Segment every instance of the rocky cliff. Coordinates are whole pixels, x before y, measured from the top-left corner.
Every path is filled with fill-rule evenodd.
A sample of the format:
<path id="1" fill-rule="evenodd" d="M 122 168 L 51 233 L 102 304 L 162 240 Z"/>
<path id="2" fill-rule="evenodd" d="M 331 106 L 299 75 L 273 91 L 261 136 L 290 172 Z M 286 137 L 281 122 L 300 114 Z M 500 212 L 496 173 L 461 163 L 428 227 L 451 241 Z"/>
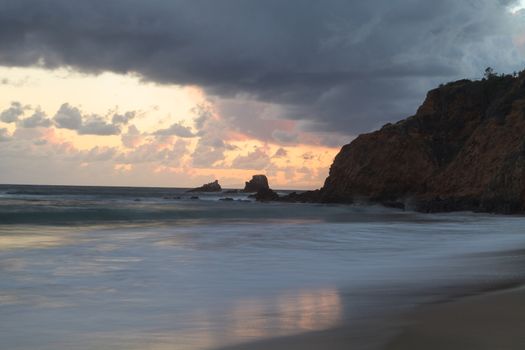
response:
<path id="1" fill-rule="evenodd" d="M 525 73 L 516 76 L 495 76 L 479 81 L 463 80 L 447 84 L 429 92 L 424 102 L 413 116 L 394 124 L 387 124 L 378 131 L 361 135 L 349 144 L 344 146 L 334 161 L 322 190 L 310 194 L 313 200 L 327 202 L 352 202 L 361 198 L 402 207 L 407 206 L 420 211 L 442 211 L 465 210 L 511 213 L 525 212 Z"/>

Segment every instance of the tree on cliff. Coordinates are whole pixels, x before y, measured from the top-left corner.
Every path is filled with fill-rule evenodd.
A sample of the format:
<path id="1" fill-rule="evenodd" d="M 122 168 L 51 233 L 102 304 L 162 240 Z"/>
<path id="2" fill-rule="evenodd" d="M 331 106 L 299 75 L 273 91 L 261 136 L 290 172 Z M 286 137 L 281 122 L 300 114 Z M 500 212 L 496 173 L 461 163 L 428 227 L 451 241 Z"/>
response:
<path id="1" fill-rule="evenodd" d="M 487 67 L 485 70 L 484 74 L 484 78 L 488 80 L 492 79 L 496 77 L 497 77 L 497 75 L 492 67 Z"/>

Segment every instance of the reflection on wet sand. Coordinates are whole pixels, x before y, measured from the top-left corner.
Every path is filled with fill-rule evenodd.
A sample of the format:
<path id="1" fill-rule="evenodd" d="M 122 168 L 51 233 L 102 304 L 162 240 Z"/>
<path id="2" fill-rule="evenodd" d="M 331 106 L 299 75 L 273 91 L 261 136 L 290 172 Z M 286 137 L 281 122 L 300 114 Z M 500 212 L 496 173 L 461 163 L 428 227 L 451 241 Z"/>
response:
<path id="1" fill-rule="evenodd" d="M 301 291 L 297 293 L 288 293 L 271 300 L 247 299 L 239 300 L 233 308 L 230 329 L 227 333 L 231 334 L 230 340 L 252 340 L 304 332 L 309 331 L 326 329 L 336 325 L 341 320 L 342 312 L 342 303 L 337 290 L 328 289 L 309 291 Z"/>
<path id="2" fill-rule="evenodd" d="M 217 320 L 215 315 L 203 309 L 196 310 L 184 321 L 192 327 L 178 330 L 136 330 L 128 332 L 105 332 L 92 335 L 91 343 L 115 349 L 184 350 L 209 349 L 280 336 L 292 335 L 314 330 L 324 330 L 337 325 L 342 316 L 342 300 L 336 289 L 309 290 L 304 290 L 297 293 L 290 292 L 271 299 L 245 298 L 236 302 L 222 315 L 221 320 Z"/>
<path id="3" fill-rule="evenodd" d="M 279 300 L 279 307 L 281 314 L 279 318 L 281 329 L 293 331 L 309 331 L 325 329 L 335 325 L 341 320 L 342 314 L 342 303 L 339 295 L 336 290 L 326 289 L 316 292 L 302 292 L 296 297 L 281 297 Z"/>

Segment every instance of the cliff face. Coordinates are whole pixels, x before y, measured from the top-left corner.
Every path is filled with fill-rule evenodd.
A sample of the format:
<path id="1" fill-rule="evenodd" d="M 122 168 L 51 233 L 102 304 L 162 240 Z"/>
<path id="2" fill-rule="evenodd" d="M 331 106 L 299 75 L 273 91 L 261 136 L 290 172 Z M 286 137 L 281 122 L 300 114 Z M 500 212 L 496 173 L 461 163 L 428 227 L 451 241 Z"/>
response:
<path id="1" fill-rule="evenodd" d="M 424 102 L 415 115 L 395 124 L 387 124 L 380 130 L 357 137 L 353 142 L 344 146 L 336 157 L 320 194 L 321 200 L 325 202 L 350 202 L 362 197 L 373 201 L 395 203 L 400 206 L 405 204 L 422 211 L 471 210 L 510 213 L 525 211 L 525 74 L 518 77 L 495 77 L 481 81 L 464 80 L 451 83 L 429 92 Z"/>

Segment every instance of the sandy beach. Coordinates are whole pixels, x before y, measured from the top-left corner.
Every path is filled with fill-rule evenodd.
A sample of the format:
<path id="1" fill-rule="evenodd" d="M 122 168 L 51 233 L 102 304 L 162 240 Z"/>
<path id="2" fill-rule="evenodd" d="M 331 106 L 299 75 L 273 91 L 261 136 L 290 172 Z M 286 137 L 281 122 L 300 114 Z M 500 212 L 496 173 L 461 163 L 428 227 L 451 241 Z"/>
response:
<path id="1" fill-rule="evenodd" d="M 501 350 L 523 350 L 525 346 L 525 287 L 460 298 L 453 301 L 419 307 L 396 324 L 391 321 L 376 329 L 377 338 L 371 343 L 369 334 L 359 334 L 345 327 L 318 332 L 245 344 L 227 348 L 229 350 L 263 350 L 267 349 L 280 350 L 290 349 L 301 350 L 377 349 L 392 350 Z"/>
<path id="2" fill-rule="evenodd" d="M 464 298 L 454 302 L 440 304 L 422 308 L 409 318 L 409 324 L 399 335 L 392 340 L 386 348 L 388 350 L 401 350 L 414 349 L 439 350 L 443 349 L 452 350 L 493 350 L 497 349 L 514 350 L 520 350 L 525 348 L 525 287 L 510 290 L 490 293 L 488 294 Z"/>

